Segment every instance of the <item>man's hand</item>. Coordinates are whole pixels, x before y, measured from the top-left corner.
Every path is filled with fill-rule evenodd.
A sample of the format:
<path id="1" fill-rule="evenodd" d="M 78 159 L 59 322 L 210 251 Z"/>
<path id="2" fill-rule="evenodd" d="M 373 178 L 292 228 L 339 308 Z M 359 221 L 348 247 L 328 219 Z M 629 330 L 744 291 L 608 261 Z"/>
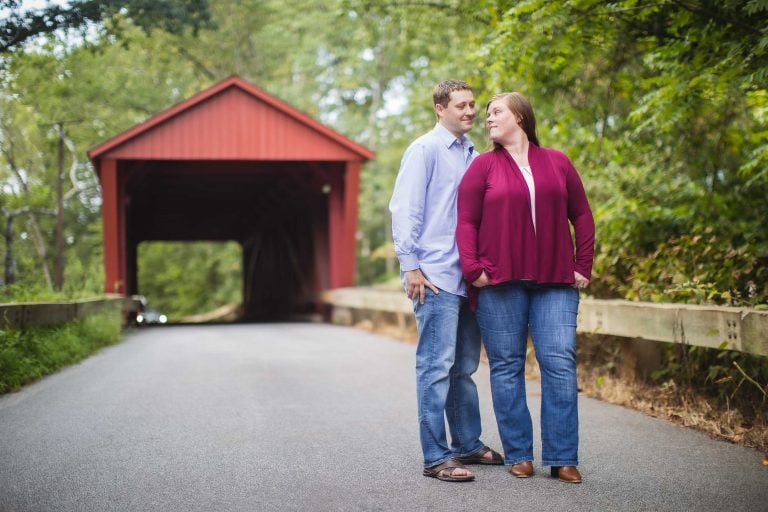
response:
<path id="1" fill-rule="evenodd" d="M 425 278 L 420 269 L 418 269 L 404 272 L 406 283 L 406 291 L 407 295 L 410 299 L 414 299 L 418 295 L 421 304 L 425 304 L 425 287 L 430 289 L 437 295 L 439 292 L 438 288 L 433 285 L 429 280 Z"/>
<path id="2" fill-rule="evenodd" d="M 489 278 L 488 277 L 484 270 L 479 277 L 471 284 L 477 288 L 481 288 L 490 284 Z"/>
<path id="3" fill-rule="evenodd" d="M 585 277 L 578 272 L 574 272 L 574 277 L 575 281 L 572 287 L 579 289 L 584 289 L 590 284 L 590 280 Z"/>

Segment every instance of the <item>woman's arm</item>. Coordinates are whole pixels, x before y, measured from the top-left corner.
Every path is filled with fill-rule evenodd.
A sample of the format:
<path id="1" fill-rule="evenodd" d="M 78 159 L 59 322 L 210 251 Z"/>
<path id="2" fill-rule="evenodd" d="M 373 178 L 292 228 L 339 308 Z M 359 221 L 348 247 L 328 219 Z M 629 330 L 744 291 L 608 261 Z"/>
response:
<path id="1" fill-rule="evenodd" d="M 575 240 L 575 271 L 588 283 L 591 277 L 594 254 L 595 230 L 594 218 L 581 180 L 578 173 L 568 159 L 569 168 L 566 177 L 566 184 L 568 195 L 568 217 L 574 228 Z"/>
<path id="2" fill-rule="evenodd" d="M 457 207 L 458 213 L 456 237 L 461 263 L 462 274 L 467 282 L 473 283 L 480 278 L 484 270 L 478 259 L 478 236 L 480 225 L 482 220 L 483 204 L 485 194 L 488 165 L 485 158 L 477 158 L 472 163 L 462 179 L 458 191 Z"/>

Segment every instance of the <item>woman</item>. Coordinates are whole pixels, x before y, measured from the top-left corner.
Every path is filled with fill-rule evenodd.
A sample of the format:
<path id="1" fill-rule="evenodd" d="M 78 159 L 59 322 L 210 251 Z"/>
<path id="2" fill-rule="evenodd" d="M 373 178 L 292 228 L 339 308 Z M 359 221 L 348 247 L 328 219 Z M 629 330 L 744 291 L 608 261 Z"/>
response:
<path id="1" fill-rule="evenodd" d="M 487 130 L 495 149 L 475 158 L 459 186 L 457 238 L 463 275 L 472 286 L 471 295 L 490 365 L 494 409 L 509 471 L 516 477 L 525 478 L 533 474 L 533 437 L 531 417 L 526 402 L 524 373 L 527 338 L 530 332 L 541 371 L 542 404 L 541 413 L 542 463 L 551 467 L 551 475 L 565 482 L 581 483 L 578 468 L 578 425 L 575 338 L 579 291 L 589 284 L 594 251 L 594 221 L 582 183 L 576 170 L 564 153 L 539 146 L 533 109 L 524 95 L 515 92 L 496 95 L 487 106 Z M 568 223 L 574 226 L 575 250 Z"/>

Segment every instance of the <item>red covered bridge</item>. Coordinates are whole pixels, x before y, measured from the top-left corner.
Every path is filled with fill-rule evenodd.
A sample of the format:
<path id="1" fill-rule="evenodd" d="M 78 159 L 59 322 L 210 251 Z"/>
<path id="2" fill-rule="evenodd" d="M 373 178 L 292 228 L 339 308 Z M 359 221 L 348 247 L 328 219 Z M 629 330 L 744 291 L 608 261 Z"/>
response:
<path id="1" fill-rule="evenodd" d="M 318 291 L 354 284 L 355 269 L 355 237 L 357 226 L 357 204 L 361 166 L 374 153 L 238 77 L 230 77 L 88 151 L 102 186 L 106 293 L 137 294 L 137 245 L 144 241 L 236 241 L 242 245 L 244 314 L 246 318 L 275 318 L 287 314 L 315 309 Z"/>

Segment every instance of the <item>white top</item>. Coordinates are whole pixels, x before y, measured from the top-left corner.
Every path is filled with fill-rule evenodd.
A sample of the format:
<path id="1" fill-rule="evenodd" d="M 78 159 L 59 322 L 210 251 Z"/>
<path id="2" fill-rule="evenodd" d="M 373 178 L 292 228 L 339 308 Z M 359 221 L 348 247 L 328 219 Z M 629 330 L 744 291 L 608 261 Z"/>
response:
<path id="1" fill-rule="evenodd" d="M 522 172 L 524 178 L 528 187 L 530 195 L 531 207 L 531 212 L 534 231 L 536 231 L 535 199 L 535 189 L 532 171 L 530 166 L 519 166 Z"/>

